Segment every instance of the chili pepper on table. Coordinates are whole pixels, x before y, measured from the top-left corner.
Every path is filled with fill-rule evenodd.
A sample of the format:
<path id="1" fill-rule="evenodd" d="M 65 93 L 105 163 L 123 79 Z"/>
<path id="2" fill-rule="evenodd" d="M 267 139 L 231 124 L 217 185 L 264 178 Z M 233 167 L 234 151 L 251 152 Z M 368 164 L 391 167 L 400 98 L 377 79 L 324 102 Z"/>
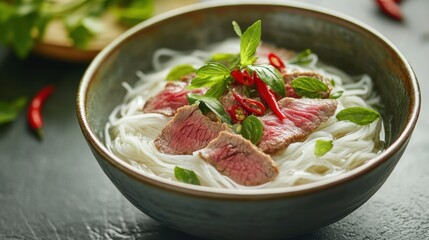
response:
<path id="1" fill-rule="evenodd" d="M 280 109 L 277 103 L 277 102 L 276 98 L 274 94 L 262 80 L 257 76 L 256 72 L 254 72 L 254 76 L 253 76 L 255 83 L 257 89 L 261 97 L 267 104 L 272 110 L 275 115 L 281 120 L 286 119 L 286 117 L 282 111 Z"/>
<path id="2" fill-rule="evenodd" d="M 285 73 L 286 69 L 285 65 L 281 59 L 275 54 L 271 52 L 271 53 L 268 54 L 268 59 L 271 65 L 275 67 L 276 69 L 282 73 Z"/>
<path id="3" fill-rule="evenodd" d="M 264 114 L 266 110 L 264 104 L 259 101 L 245 97 L 241 96 L 233 90 L 232 89 L 232 93 L 236 101 L 239 102 L 248 113 L 252 113 L 256 115 L 262 115 Z"/>
<path id="4" fill-rule="evenodd" d="M 29 125 L 35 132 L 39 138 L 40 139 L 44 138 L 43 137 L 43 124 L 42 113 L 41 113 L 44 103 L 49 96 L 54 92 L 54 88 L 52 85 L 48 85 L 41 89 L 34 97 L 31 101 L 28 110 L 27 114 L 27 118 Z"/>
<path id="5" fill-rule="evenodd" d="M 376 2 L 383 13 L 384 13 L 392 18 L 396 20 L 402 20 L 402 14 L 400 8 L 398 4 L 401 1 L 399 0 L 376 0 Z"/>

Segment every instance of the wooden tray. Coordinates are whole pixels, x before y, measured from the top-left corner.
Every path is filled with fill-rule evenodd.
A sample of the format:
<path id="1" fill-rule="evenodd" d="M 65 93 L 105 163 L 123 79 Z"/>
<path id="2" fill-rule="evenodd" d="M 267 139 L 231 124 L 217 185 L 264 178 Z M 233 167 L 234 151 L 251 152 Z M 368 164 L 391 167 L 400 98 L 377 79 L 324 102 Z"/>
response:
<path id="1" fill-rule="evenodd" d="M 43 40 L 35 45 L 32 51 L 36 54 L 51 58 L 67 61 L 78 62 L 90 62 L 105 46 L 122 33 L 127 30 L 127 28 L 117 23 L 112 15 L 107 14 L 101 18 L 105 24 L 105 30 L 100 34 L 94 37 L 86 49 L 78 49 L 74 47 L 72 42 L 67 37 L 63 24 L 59 21 L 54 21 L 48 25 Z M 171 0 L 155 0 L 155 15 L 182 6 L 198 2 L 198 0 L 183 0 L 179 1 Z"/>

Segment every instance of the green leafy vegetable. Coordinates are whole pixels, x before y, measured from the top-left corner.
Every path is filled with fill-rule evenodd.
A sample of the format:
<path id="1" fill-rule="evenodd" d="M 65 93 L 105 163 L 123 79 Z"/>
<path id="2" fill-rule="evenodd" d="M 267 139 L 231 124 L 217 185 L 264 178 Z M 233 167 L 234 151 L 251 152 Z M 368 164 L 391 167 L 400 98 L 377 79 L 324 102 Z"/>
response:
<path id="1" fill-rule="evenodd" d="M 239 25 L 236 21 L 232 21 L 233 28 L 238 37 L 242 38 L 240 37 L 242 37 L 242 33 L 241 29 Z"/>
<path id="2" fill-rule="evenodd" d="M 315 142 L 315 146 L 314 153 L 317 157 L 320 157 L 324 155 L 332 149 L 333 145 L 333 141 L 331 140 L 327 141 L 323 140 L 318 140 Z"/>
<path id="3" fill-rule="evenodd" d="M 194 67 L 192 65 L 186 64 L 180 64 L 182 65 L 178 65 L 171 69 L 166 78 L 166 80 L 170 81 L 179 80 L 181 77 L 194 72 L 196 71 Z"/>
<path id="4" fill-rule="evenodd" d="M 214 85 L 210 88 L 208 90 L 204 95 L 204 96 L 211 97 L 218 99 L 223 95 L 224 95 L 226 89 L 228 84 L 231 82 L 229 81 L 220 81 Z"/>
<path id="5" fill-rule="evenodd" d="M 372 109 L 359 107 L 352 107 L 350 108 L 346 108 L 339 112 L 336 116 L 337 119 L 341 121 L 350 121 L 357 124 L 362 125 L 366 125 L 371 123 L 380 117 L 380 114 Z"/>
<path id="6" fill-rule="evenodd" d="M 336 83 L 333 78 L 332 80 L 331 78 L 330 82 L 333 87 L 337 86 L 336 85 Z"/>
<path id="7" fill-rule="evenodd" d="M 174 174 L 176 179 L 181 182 L 197 185 L 200 185 L 200 182 L 197 176 L 194 171 L 183 168 L 176 166 L 174 169 Z"/>
<path id="8" fill-rule="evenodd" d="M 261 140 L 263 132 L 263 125 L 261 121 L 256 117 L 253 115 L 249 115 L 242 123 L 242 127 L 241 132 L 242 136 L 250 141 L 254 144 L 256 144 Z"/>
<path id="9" fill-rule="evenodd" d="M 310 63 L 311 63 L 312 59 L 311 55 L 312 53 L 313 52 L 309 49 L 305 49 L 305 50 L 296 55 L 296 56 L 288 62 L 291 64 L 302 65 L 306 65 Z"/>
<path id="10" fill-rule="evenodd" d="M 220 102 L 216 98 L 212 97 L 195 94 L 191 93 L 187 95 L 189 105 L 190 104 L 199 103 L 199 108 L 204 112 L 206 107 L 207 108 L 217 115 L 221 120 L 223 122 L 224 122 L 228 124 L 232 124 L 232 122 L 230 117 L 228 113 L 226 113 L 223 107 Z M 203 103 L 203 105 L 200 104 Z"/>
<path id="11" fill-rule="evenodd" d="M 253 64 L 256 60 L 257 59 L 255 55 L 257 47 L 258 47 L 261 39 L 261 20 L 259 20 L 254 23 L 245 31 L 241 37 L 240 46 L 240 63 L 242 67 L 244 67 L 248 65 Z"/>
<path id="12" fill-rule="evenodd" d="M 25 107 L 26 103 L 27 102 L 25 97 L 20 97 L 10 102 L 0 101 L 0 124 L 2 124 L 7 123 L 13 121 L 17 117 L 21 110 Z"/>
<path id="13" fill-rule="evenodd" d="M 261 80 L 265 82 L 270 88 L 281 96 L 285 97 L 286 95 L 285 90 L 285 86 L 283 78 L 276 68 L 271 65 L 267 64 L 262 64 L 264 65 L 250 65 L 246 67 L 252 72 L 255 70 Z"/>
<path id="14" fill-rule="evenodd" d="M 196 71 L 197 77 L 192 80 L 191 85 L 188 86 L 188 89 L 192 89 L 204 87 L 211 87 L 220 82 L 225 80 L 230 77 L 230 70 L 224 65 L 220 63 L 216 62 L 209 62 L 200 68 Z"/>
<path id="15" fill-rule="evenodd" d="M 291 84 L 291 86 L 298 95 L 302 97 L 315 98 L 319 98 L 321 97 L 321 93 L 326 93 L 328 90 L 328 86 L 324 83 L 318 79 L 310 77 L 301 77 L 294 79 Z"/>
<path id="16" fill-rule="evenodd" d="M 86 0 L 64 1 L 36 0 L 8 0 L 6 1 L 0 1 L 0 43 L 13 48 L 18 56 L 22 58 L 26 57 L 37 41 L 42 39 L 46 28 L 52 20 L 58 20 L 64 24 L 67 34 L 75 46 L 82 48 L 88 45 L 89 41 L 102 30 L 100 18 L 108 12 L 115 12 L 119 22 L 126 18 L 133 18 L 135 23 L 139 22 L 147 18 L 153 14 L 153 0 L 102 0 L 92 1 Z"/>
<path id="17" fill-rule="evenodd" d="M 340 91 L 330 94 L 329 98 L 332 99 L 337 99 L 342 96 L 342 95 L 344 91 Z"/>

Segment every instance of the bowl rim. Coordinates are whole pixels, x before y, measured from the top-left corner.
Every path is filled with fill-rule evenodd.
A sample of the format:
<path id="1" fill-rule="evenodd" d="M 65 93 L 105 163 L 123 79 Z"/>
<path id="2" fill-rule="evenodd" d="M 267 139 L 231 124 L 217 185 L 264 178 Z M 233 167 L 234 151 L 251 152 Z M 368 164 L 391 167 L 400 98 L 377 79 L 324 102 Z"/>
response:
<path id="1" fill-rule="evenodd" d="M 182 7 L 153 17 L 131 28 L 114 40 L 99 53 L 91 63 L 85 72 L 80 82 L 77 94 L 76 103 L 77 118 L 81 129 L 90 147 L 100 155 L 102 159 L 130 177 L 136 180 L 161 189 L 177 193 L 214 199 L 245 200 L 273 199 L 290 197 L 317 192 L 334 187 L 368 173 L 387 161 L 398 152 L 407 145 L 416 124 L 420 111 L 421 102 L 419 85 L 411 66 L 399 50 L 383 35 L 371 27 L 347 15 L 332 10 L 306 3 L 296 2 L 286 2 L 278 0 L 253 0 L 244 2 L 215 1 L 203 2 Z M 296 186 L 264 189 L 248 189 L 242 190 L 217 188 L 202 186 L 197 186 L 174 181 L 157 176 L 145 175 L 109 151 L 105 145 L 97 138 L 95 133 L 90 129 L 86 112 L 87 92 L 98 69 L 109 57 L 112 53 L 143 29 L 157 23 L 186 13 L 225 6 L 238 6 L 251 5 L 276 6 L 301 10 L 346 22 L 375 37 L 393 51 L 402 62 L 410 78 L 410 109 L 407 116 L 407 123 L 397 139 L 384 151 L 372 160 L 348 172 L 323 180 Z"/>

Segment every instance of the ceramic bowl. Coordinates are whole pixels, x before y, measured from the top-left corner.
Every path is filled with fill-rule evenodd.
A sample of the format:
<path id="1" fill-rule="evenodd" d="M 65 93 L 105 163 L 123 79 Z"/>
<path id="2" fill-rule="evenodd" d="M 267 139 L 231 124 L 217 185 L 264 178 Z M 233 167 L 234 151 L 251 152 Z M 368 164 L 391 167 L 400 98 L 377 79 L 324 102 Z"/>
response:
<path id="1" fill-rule="evenodd" d="M 103 50 L 89 66 L 80 84 L 77 99 L 78 118 L 83 134 L 100 166 L 122 194 L 142 212 L 170 227 L 196 236 L 213 239 L 272 239 L 294 236 L 328 225 L 346 216 L 363 204 L 382 186 L 404 152 L 417 120 L 420 107 L 420 95 L 417 80 L 409 64 L 400 52 L 384 37 L 371 28 L 348 17 L 331 11 L 300 3 L 288 3 L 284 1 L 268 1 L 232 3 L 214 1 L 191 6 L 157 16 L 136 26 L 122 35 Z M 322 61 L 335 66 L 351 74 L 367 73 L 373 78 L 376 90 L 380 93 L 385 108 L 383 119 L 386 129 L 386 150 L 373 160 L 345 174 L 323 181 L 285 188 L 241 191 L 210 188 L 174 182 L 155 176 L 145 176 L 107 150 L 104 144 L 104 129 L 109 114 L 121 101 L 125 93 L 120 83 L 126 79 L 132 86 L 136 70 L 148 71 L 152 70 L 151 57 L 156 49 L 164 47 L 180 50 L 193 50 L 235 35 L 231 28 L 231 23 L 234 19 L 243 26 L 248 26 L 259 18 L 263 23 L 263 40 L 284 47 L 297 50 L 309 48 L 316 52 Z"/>

